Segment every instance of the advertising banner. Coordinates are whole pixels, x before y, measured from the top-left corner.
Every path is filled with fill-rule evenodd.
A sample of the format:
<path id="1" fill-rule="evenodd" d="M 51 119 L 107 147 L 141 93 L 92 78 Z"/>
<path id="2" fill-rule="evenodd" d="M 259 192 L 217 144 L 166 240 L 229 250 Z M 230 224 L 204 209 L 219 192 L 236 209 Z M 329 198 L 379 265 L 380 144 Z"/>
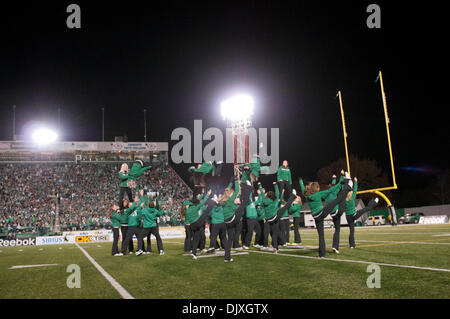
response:
<path id="1" fill-rule="evenodd" d="M 10 247 L 17 246 L 32 246 L 36 245 L 36 238 L 34 238 L 30 237 L 30 238 L 17 239 L 9 240 L 4 239 L 0 239 L 0 247 L 7 247 L 12 246 Z"/>

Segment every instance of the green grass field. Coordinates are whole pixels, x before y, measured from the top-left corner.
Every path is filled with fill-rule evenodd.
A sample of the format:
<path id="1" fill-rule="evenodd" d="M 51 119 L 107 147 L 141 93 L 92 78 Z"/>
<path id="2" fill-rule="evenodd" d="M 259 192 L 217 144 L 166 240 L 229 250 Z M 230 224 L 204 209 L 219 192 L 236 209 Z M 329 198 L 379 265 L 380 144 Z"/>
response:
<path id="1" fill-rule="evenodd" d="M 361 227 L 356 229 L 357 248 L 348 249 L 348 228 L 342 227 L 340 255 L 333 253 L 331 249 L 327 248 L 327 259 L 317 259 L 317 249 L 297 249 L 281 250 L 277 255 L 252 248 L 248 254 L 234 256 L 234 262 L 225 264 L 222 257 L 201 258 L 195 260 L 183 255 L 183 239 L 168 239 L 164 241 L 165 255 L 161 256 L 157 253 L 150 255 L 114 257 L 110 255 L 111 243 L 99 243 L 81 244 L 87 253 L 134 298 L 253 298 L 306 299 L 311 298 L 450 298 L 450 225 L 418 225 L 391 227 Z M 121 296 L 75 244 L 22 247 L 0 247 L 0 298 L 121 298 Z M 366 282 L 369 275 L 367 268 L 370 263 L 379 263 L 381 271 L 381 288 L 368 288 Z M 70 274 L 66 270 L 69 264 L 78 264 L 81 270 L 81 288 L 67 288 L 66 281 Z M 301 230 L 303 246 L 317 246 L 316 229 Z M 8 269 L 14 265 L 58 264 L 54 266 L 16 269 Z M 327 246 L 331 245 L 332 228 L 326 231 Z M 156 242 L 152 247 L 156 252 Z"/>

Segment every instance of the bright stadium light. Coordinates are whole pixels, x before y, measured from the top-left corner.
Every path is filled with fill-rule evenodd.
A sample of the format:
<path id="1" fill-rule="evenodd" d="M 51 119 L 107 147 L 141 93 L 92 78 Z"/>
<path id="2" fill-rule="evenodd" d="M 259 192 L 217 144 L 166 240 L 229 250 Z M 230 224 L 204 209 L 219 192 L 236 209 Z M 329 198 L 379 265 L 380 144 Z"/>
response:
<path id="1" fill-rule="evenodd" d="M 254 102 L 253 98 L 248 95 L 236 95 L 226 100 L 221 103 L 221 113 L 223 118 L 232 121 L 232 122 L 243 121 L 250 119 L 253 114 Z"/>
<path id="2" fill-rule="evenodd" d="M 48 129 L 43 128 L 39 129 L 38 129 L 32 133 L 32 138 L 35 143 L 39 145 L 47 145 L 52 143 L 56 141 L 58 137 L 56 133 L 53 131 Z"/>

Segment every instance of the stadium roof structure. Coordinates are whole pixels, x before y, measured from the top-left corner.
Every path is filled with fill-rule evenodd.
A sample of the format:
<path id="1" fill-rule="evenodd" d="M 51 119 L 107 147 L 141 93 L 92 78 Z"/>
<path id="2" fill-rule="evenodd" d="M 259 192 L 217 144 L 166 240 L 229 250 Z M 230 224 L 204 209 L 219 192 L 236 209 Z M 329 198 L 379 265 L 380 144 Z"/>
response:
<path id="1" fill-rule="evenodd" d="M 106 152 L 111 151 L 115 152 L 120 151 L 136 151 L 159 152 L 163 152 L 168 151 L 168 142 L 94 142 L 72 141 L 56 142 L 46 145 L 38 145 L 32 142 L 24 141 L 0 141 L 0 152 L 31 151 L 69 151 L 67 152 L 76 151 L 95 151 Z"/>

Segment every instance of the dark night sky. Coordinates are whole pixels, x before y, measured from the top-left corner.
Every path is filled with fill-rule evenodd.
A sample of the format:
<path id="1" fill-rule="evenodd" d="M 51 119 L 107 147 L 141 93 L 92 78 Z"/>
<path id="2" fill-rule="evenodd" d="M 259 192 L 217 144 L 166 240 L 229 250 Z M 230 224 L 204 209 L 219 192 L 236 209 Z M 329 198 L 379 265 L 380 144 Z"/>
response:
<path id="1" fill-rule="evenodd" d="M 10 140 L 12 129 L 12 104 L 17 105 L 17 130 L 19 134 L 27 122 L 34 120 L 56 123 L 56 108 L 62 108 L 63 140 L 101 140 L 101 107 L 105 107 L 105 135 L 107 140 L 126 133 L 131 141 L 143 140 L 142 108 L 149 108 L 148 133 L 152 141 L 169 141 L 172 130 L 179 126 L 192 128 L 194 119 L 203 119 L 203 126 L 226 128 L 219 111 L 219 102 L 232 90 L 241 88 L 254 94 L 257 103 L 253 122 L 256 127 L 280 127 L 280 159 L 289 159 L 295 176 L 314 178 L 317 170 L 344 155 L 344 150 L 338 100 L 334 98 L 338 89 L 342 89 L 349 136 L 349 151 L 365 158 L 373 158 L 388 170 L 387 146 L 379 84 L 374 83 L 378 69 L 382 70 L 388 102 L 393 147 L 400 188 L 416 187 L 431 175 L 405 172 L 398 167 L 410 166 L 443 169 L 448 167 L 448 119 L 446 115 L 450 53 L 448 49 L 449 30 L 445 8 L 435 4 L 416 6 L 406 3 L 375 1 L 381 8 L 382 29 L 367 29 L 366 22 L 368 1 L 314 2 L 314 5 L 296 1 L 226 1 L 140 2 L 130 1 L 113 4 L 97 1 L 59 1 L 55 4 L 39 1 L 32 4 L 20 3 L 3 7 L 0 22 L 1 45 L 0 50 L 0 140 Z M 80 4 L 82 15 L 82 30 L 66 28 L 66 6 L 73 2 Z"/>

